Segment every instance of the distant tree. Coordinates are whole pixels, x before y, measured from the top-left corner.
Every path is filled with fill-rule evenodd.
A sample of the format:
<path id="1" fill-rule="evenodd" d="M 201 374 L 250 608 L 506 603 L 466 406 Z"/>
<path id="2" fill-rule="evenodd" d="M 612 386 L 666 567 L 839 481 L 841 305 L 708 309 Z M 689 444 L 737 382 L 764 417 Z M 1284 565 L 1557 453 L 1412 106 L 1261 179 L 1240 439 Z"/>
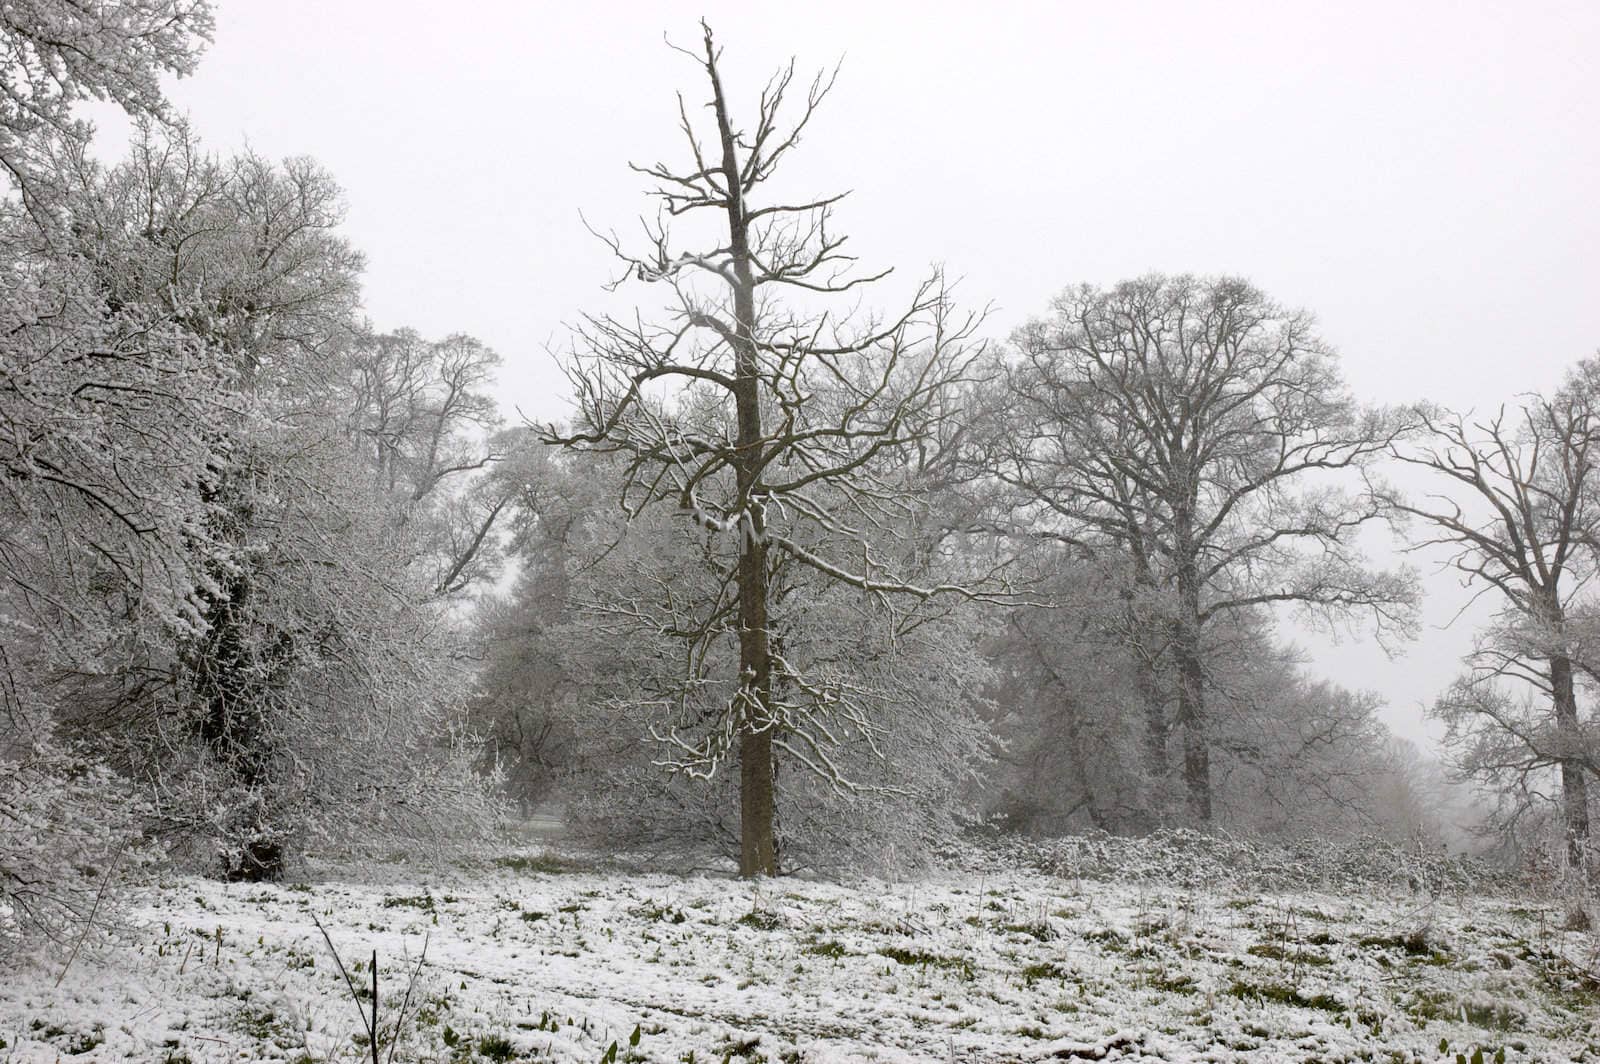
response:
<path id="1" fill-rule="evenodd" d="M 985 642 L 1000 681 L 991 691 L 994 730 L 1001 746 L 992 803 L 1010 827 L 1031 833 L 1062 834 L 1089 828 L 1135 834 L 1159 827 L 1169 804 L 1167 781 L 1148 764 L 1147 673 L 1138 637 L 1125 628 L 1128 612 L 1117 565 L 1099 569 L 1091 560 L 1065 564 L 1058 575 L 1032 586 L 1032 593 L 1053 603 L 1051 609 L 1019 608 L 1007 611 L 1006 624 Z M 1378 697 L 1311 680 L 1292 651 L 1275 643 L 1270 611 L 1237 611 L 1207 627 L 1204 640 L 1215 822 L 1230 830 L 1283 835 L 1349 833 L 1388 824 L 1388 815 L 1372 797 L 1374 784 L 1388 779 L 1389 737 L 1376 716 Z M 1170 691 L 1169 669 L 1155 674 Z"/>
<path id="2" fill-rule="evenodd" d="M 495 468 L 496 496 L 509 499 L 508 551 L 516 561 L 517 577 L 504 594 L 486 598 L 475 612 L 474 623 L 480 661 L 472 703 L 473 723 L 486 739 L 485 757 L 503 772 L 508 795 L 526 808 L 553 795 L 575 756 L 570 702 L 574 695 L 570 660 L 559 633 L 574 620 L 574 605 L 570 600 L 572 577 L 593 559 L 587 554 L 587 525 L 599 513 L 611 514 L 614 504 L 592 467 L 590 456 L 559 451 L 524 436 Z"/>
<path id="3" fill-rule="evenodd" d="M 1004 624 L 994 624 L 983 646 L 997 679 L 990 691 L 994 731 L 1000 743 L 990 802 L 1010 828 L 1032 834 L 1065 834 L 1086 828 L 1121 833 L 1147 831 L 1158 824 L 1163 810 L 1162 773 L 1153 771 L 1148 758 L 1147 689 L 1141 685 L 1145 663 L 1139 654 L 1139 636 L 1126 631 L 1120 569 L 1060 551 L 1034 553 L 1032 562 L 1050 568 L 1029 581 L 1030 593 L 1051 608 L 1018 607 L 1004 611 Z"/>
<path id="4" fill-rule="evenodd" d="M 1380 830 L 1389 820 L 1375 798 L 1376 787 L 1388 777 L 1391 736 L 1376 715 L 1384 701 L 1374 693 L 1350 690 L 1309 676 L 1293 650 L 1273 642 L 1269 615 L 1251 617 L 1236 617 L 1231 632 L 1213 632 L 1209 652 L 1214 761 L 1214 786 L 1219 820 L 1233 830 L 1293 837 L 1326 836 Z"/>
<path id="5" fill-rule="evenodd" d="M 1600 746 L 1579 712 L 1576 677 L 1585 664 L 1581 597 L 1598 573 L 1595 554 L 1600 532 L 1600 360 L 1581 363 L 1552 397 L 1525 395 L 1518 406 L 1475 420 L 1440 409 L 1426 410 L 1418 438 L 1393 448 L 1396 459 L 1429 474 L 1435 490 L 1413 502 L 1395 495 L 1390 504 L 1421 521 L 1427 531 L 1413 546 L 1446 548 L 1452 564 L 1479 595 L 1492 593 L 1500 606 L 1495 623 L 1481 633 L 1464 674 L 1441 695 L 1432 710 L 1447 726 L 1447 740 L 1465 773 L 1492 784 L 1512 800 L 1513 814 L 1526 810 L 1548 772 L 1559 774 L 1566 854 L 1575 870 L 1592 864 L 1589 779 L 1600 772 Z"/>
<path id="6" fill-rule="evenodd" d="M 732 548 L 716 555 L 727 568 L 711 612 L 700 614 L 691 643 L 731 638 L 739 643 L 734 689 L 716 710 L 721 722 L 679 749 L 685 768 L 709 776 L 732 759 L 740 766 L 740 873 L 773 876 L 780 866 L 774 829 L 776 752 L 801 753 L 826 740 L 831 704 L 773 645 L 774 568 L 782 558 L 864 594 L 928 596 L 950 588 L 916 585 L 888 554 L 878 531 L 914 521 L 919 504 L 914 482 L 923 454 L 954 415 L 947 402 L 977 352 L 967 346 L 977 318 L 956 316 L 938 275 L 921 284 L 905 312 L 887 320 L 853 321 L 846 316 L 784 308 L 779 292 L 816 305 L 885 275 L 856 276 L 830 221 L 840 195 L 796 202 L 758 199 L 832 87 L 832 77 L 813 79 L 795 122 L 783 127 L 779 115 L 793 87 L 793 64 L 772 78 L 760 96 L 753 129 L 737 127 L 722 84 L 718 49 L 707 26 L 698 62 L 707 78 L 712 131 L 704 142 L 680 97 L 679 116 L 690 160 L 677 168 L 661 163 L 634 168 L 657 183 L 658 219 L 646 224 L 646 248 L 637 254 L 606 238 L 626 269 L 622 280 L 657 285 L 666 295 L 665 321 L 649 325 L 643 316 L 586 318 L 567 368 L 578 405 L 571 429 L 545 431 L 550 442 L 621 456 L 623 504 L 633 514 L 665 503 Z M 715 218 L 722 233 L 696 251 L 679 247 L 667 223 L 687 216 Z M 827 760 L 807 757 L 808 764 L 831 776 Z"/>
<path id="7" fill-rule="evenodd" d="M 502 421 L 491 393 L 500 356 L 476 338 L 460 333 L 430 342 L 408 328 L 385 335 L 359 330 L 347 354 L 346 410 L 341 413 L 348 435 L 367 451 L 378 485 L 394 496 L 405 519 L 418 525 L 419 543 L 427 549 L 435 594 L 454 596 L 496 572 L 499 557 L 495 527 L 503 520 L 515 489 L 504 479 L 486 475 L 515 442 L 498 432 Z"/>
<path id="8" fill-rule="evenodd" d="M 1175 725 L 1183 735 L 1183 775 L 1190 817 L 1204 823 L 1213 818 L 1207 632 L 1242 613 L 1283 602 L 1337 618 L 1365 612 L 1383 629 L 1406 630 L 1416 591 L 1408 573 L 1370 570 L 1353 541 L 1358 527 L 1383 515 L 1373 494 L 1341 491 L 1339 476 L 1358 473 L 1384 453 L 1399 427 L 1393 418 L 1359 409 L 1340 382 L 1333 352 L 1314 334 L 1309 314 L 1285 309 L 1239 279 L 1149 276 L 1104 290 L 1086 286 L 1069 290 L 1054 302 L 1051 314 L 1018 330 L 1006 394 L 1016 429 L 991 452 L 991 471 L 1018 493 L 1016 521 L 1091 551 L 1112 543 L 1124 558 L 1129 631 L 1141 633 L 1150 764 L 1160 771 L 1167 730 L 1154 660 L 1164 656 L 1174 674 Z"/>

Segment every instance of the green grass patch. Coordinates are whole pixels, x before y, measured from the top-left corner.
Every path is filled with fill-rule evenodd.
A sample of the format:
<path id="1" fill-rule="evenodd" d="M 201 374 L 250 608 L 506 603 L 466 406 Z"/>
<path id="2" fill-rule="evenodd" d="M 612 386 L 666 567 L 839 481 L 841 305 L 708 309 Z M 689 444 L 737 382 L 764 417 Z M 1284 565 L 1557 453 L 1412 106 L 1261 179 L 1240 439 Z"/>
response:
<path id="1" fill-rule="evenodd" d="M 1052 962 L 1037 962 L 1029 964 L 1022 968 L 1020 974 L 1026 984 L 1030 985 L 1038 981 L 1056 979 L 1065 979 L 1068 974 L 1067 970 Z"/>
<path id="2" fill-rule="evenodd" d="M 740 926 L 749 927 L 765 931 L 775 930 L 783 926 L 783 919 L 776 913 L 761 909 L 755 909 L 739 918 L 735 923 Z"/>
<path id="3" fill-rule="evenodd" d="M 815 941 L 803 947 L 803 952 L 814 955 L 834 959 L 838 959 L 848 955 L 848 951 L 844 945 L 836 940 Z"/>
<path id="4" fill-rule="evenodd" d="M 517 1055 L 515 1046 L 504 1036 L 493 1034 L 483 1035 L 478 1041 L 477 1046 L 478 1055 L 489 1061 L 502 1062 L 510 1061 Z"/>
<path id="5" fill-rule="evenodd" d="M 429 894 L 425 893 L 420 895 L 406 896 L 385 896 L 382 901 L 382 907 L 387 908 L 412 908 L 427 912 L 435 912 L 435 899 Z"/>
<path id="6" fill-rule="evenodd" d="M 901 947 L 888 946 L 878 949 L 877 953 L 902 965 L 935 968 L 956 971 L 971 979 L 974 974 L 973 966 L 968 958 L 947 956 Z"/>
<path id="7" fill-rule="evenodd" d="M 1017 923 L 1002 925 L 1002 930 L 1011 933 L 1024 935 L 1032 938 L 1037 941 L 1044 942 L 1050 941 L 1056 937 L 1055 932 L 1047 922 L 1039 922 Z"/>
<path id="8" fill-rule="evenodd" d="M 582 863 L 569 859 L 546 853 L 530 855 L 514 855 L 497 858 L 494 863 L 498 867 L 521 874 L 534 874 L 553 875 L 578 873 L 588 870 Z"/>
<path id="9" fill-rule="evenodd" d="M 1346 1007 L 1332 996 L 1325 994 L 1305 995 L 1297 988 L 1279 984 L 1251 984 L 1235 980 L 1227 990 L 1228 995 L 1247 1001 L 1271 1002 L 1300 1008 L 1313 1009 L 1341 1015 Z"/>
<path id="10" fill-rule="evenodd" d="M 1163 993 L 1174 994 L 1191 994 L 1196 992 L 1197 986 L 1193 977 L 1182 973 L 1173 974 L 1157 973 L 1148 977 L 1144 983 L 1147 987 Z"/>
<path id="11" fill-rule="evenodd" d="M 1294 944 L 1286 948 L 1283 944 L 1269 942 L 1251 946 L 1246 950 L 1250 955 L 1293 964 L 1301 964 L 1313 966 L 1327 966 L 1332 964 L 1331 958 L 1321 954 L 1308 951 Z"/>
<path id="12" fill-rule="evenodd" d="M 1461 1021 L 1484 1029 L 1504 1032 L 1519 1031 L 1527 1021 L 1526 1012 L 1514 1002 L 1481 997 L 1464 997 L 1440 991 L 1420 990 L 1405 1011 L 1418 1020 Z"/>
<path id="13" fill-rule="evenodd" d="M 1364 948 L 1375 948 L 1401 952 L 1408 956 L 1426 956 L 1439 951 L 1425 930 L 1419 929 L 1413 931 L 1388 935 L 1361 937 L 1357 943 Z"/>
<path id="14" fill-rule="evenodd" d="M 634 907 L 629 910 L 629 914 L 643 920 L 663 922 L 674 924 L 681 924 L 687 921 L 687 915 L 680 909 L 664 906 L 654 902 L 646 902 Z"/>

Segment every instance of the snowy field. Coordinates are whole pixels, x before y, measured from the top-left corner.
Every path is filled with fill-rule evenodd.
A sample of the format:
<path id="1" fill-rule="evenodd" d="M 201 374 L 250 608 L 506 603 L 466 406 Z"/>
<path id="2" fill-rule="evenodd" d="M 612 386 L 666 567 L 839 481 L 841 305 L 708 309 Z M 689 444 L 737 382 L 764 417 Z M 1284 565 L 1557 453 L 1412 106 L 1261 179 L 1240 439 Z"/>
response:
<path id="1" fill-rule="evenodd" d="M 129 945 L 79 958 L 56 989 L 60 963 L 23 965 L 0 978 L 0 1061 L 364 1061 L 363 1021 L 313 919 L 326 926 L 359 987 L 368 985 L 371 950 L 379 951 L 380 1039 L 387 1060 L 393 1018 L 416 971 L 396 1061 L 1026 1061 L 1031 1060 L 1346 1061 L 1600 1060 L 1600 960 L 1592 933 L 1560 930 L 1563 910 L 1553 902 L 1422 893 L 1258 893 L 1201 885 L 1193 889 L 995 871 L 840 885 L 792 878 L 758 885 L 723 877 L 610 873 L 537 853 L 379 886 L 335 881 L 267 887 L 175 878 L 136 899 Z"/>

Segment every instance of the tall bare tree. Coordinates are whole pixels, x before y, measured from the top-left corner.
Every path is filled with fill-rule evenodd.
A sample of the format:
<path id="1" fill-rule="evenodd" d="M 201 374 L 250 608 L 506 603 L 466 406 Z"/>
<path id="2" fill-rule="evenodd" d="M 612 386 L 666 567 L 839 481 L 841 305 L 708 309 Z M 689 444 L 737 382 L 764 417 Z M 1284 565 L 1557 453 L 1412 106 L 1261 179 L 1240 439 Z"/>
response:
<path id="1" fill-rule="evenodd" d="M 894 529 L 914 522 L 919 504 L 911 483 L 952 419 L 949 397 L 977 355 L 968 343 L 979 317 L 957 317 L 938 273 L 920 284 L 904 313 L 885 319 L 785 308 L 781 293 L 815 306 L 887 274 L 858 275 L 830 221 L 842 194 L 795 202 L 759 199 L 833 86 L 832 74 L 812 79 L 791 123 L 783 110 L 796 90 L 793 62 L 768 81 L 758 100 L 753 128 L 738 125 L 724 89 L 712 30 L 703 23 L 703 50 L 689 53 L 705 76 L 711 129 L 704 137 L 680 94 L 678 111 L 688 162 L 633 167 L 654 182 L 658 216 L 644 223 L 644 250 L 629 252 L 615 235 L 603 236 L 626 269 L 621 280 L 655 285 L 665 293 L 664 320 L 651 325 L 643 316 L 585 318 L 567 368 L 577 400 L 576 423 L 568 430 L 546 429 L 549 442 L 621 455 L 623 505 L 632 513 L 660 502 L 677 507 L 707 533 L 737 546 L 725 608 L 712 609 L 690 641 L 731 625 L 739 644 L 739 682 L 710 737 L 678 746 L 679 768 L 707 775 L 732 756 L 740 769 L 741 874 L 770 876 L 779 870 L 774 824 L 774 755 L 825 741 L 830 695 L 807 684 L 773 646 L 769 613 L 773 570 L 780 556 L 866 593 L 929 596 L 951 587 L 919 586 L 879 545 Z M 687 250 L 669 229 L 673 220 L 715 218 L 717 235 Z"/>
<path id="2" fill-rule="evenodd" d="M 1481 635 L 1467 671 L 1435 704 L 1469 773 L 1519 789 L 1552 768 L 1559 772 L 1566 851 L 1575 869 L 1586 865 L 1590 836 L 1588 777 L 1600 772 L 1600 763 L 1585 742 L 1576 696 L 1576 674 L 1585 656 L 1572 628 L 1579 597 L 1598 575 L 1595 554 L 1600 522 L 1600 360 L 1588 360 L 1571 373 L 1554 397 L 1525 396 L 1517 407 L 1475 421 L 1440 409 L 1426 412 L 1420 439 L 1394 449 L 1396 459 L 1429 473 L 1438 490 L 1414 502 L 1395 497 L 1392 505 L 1424 522 L 1430 533 L 1413 544 L 1418 549 L 1441 546 L 1451 551 L 1450 562 L 1479 594 L 1495 594 L 1501 607 L 1496 624 Z"/>
<path id="3" fill-rule="evenodd" d="M 1340 381 L 1333 352 L 1314 334 L 1309 314 L 1285 309 L 1240 279 L 1148 276 L 1105 290 L 1082 286 L 1057 297 L 1049 314 L 1017 332 L 1008 395 L 1018 428 L 993 455 L 992 468 L 1019 493 L 1020 514 L 1068 543 L 1117 546 L 1128 559 L 1130 616 L 1133 629 L 1165 628 L 1165 647 L 1153 639 L 1143 649 L 1169 661 L 1176 687 L 1175 724 L 1183 734 L 1183 776 L 1191 818 L 1206 823 L 1212 816 L 1206 637 L 1218 621 L 1282 602 L 1337 616 L 1366 612 L 1383 628 L 1405 630 L 1415 593 L 1410 574 L 1370 570 L 1353 541 L 1357 528 L 1382 514 L 1375 496 L 1340 484 L 1384 453 L 1399 421 L 1358 407 Z M 1151 763 L 1163 766 L 1168 726 L 1152 674 L 1146 677 Z"/>

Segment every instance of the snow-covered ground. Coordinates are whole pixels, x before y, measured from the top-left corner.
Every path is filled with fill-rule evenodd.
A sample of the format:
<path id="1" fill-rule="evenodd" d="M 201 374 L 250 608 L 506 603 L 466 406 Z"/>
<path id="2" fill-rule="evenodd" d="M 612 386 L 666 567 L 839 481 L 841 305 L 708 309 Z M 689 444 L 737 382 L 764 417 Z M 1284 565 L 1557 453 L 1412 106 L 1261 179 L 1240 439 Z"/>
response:
<path id="1" fill-rule="evenodd" d="M 175 878 L 137 900 L 130 945 L 79 958 L 56 989 L 59 962 L 24 964 L 0 975 L 0 1061 L 113 1060 L 172 1061 L 371 1059 L 354 1036 L 364 1023 L 313 919 L 326 926 L 359 987 L 368 984 L 371 950 L 378 950 L 381 1045 L 413 973 L 418 971 L 396 1061 L 602 1060 L 615 1043 L 614 1061 L 1024 1061 L 1028 1060 L 1375 1061 L 1495 1060 L 1600 1061 L 1600 960 L 1593 934 L 1563 930 L 1559 905 L 1500 897 L 1248 892 L 1073 880 L 1020 871 L 941 875 L 916 881 L 837 884 L 791 879 L 754 884 L 733 879 L 576 871 L 537 855 L 382 886 L 332 881 L 272 888 Z"/>

